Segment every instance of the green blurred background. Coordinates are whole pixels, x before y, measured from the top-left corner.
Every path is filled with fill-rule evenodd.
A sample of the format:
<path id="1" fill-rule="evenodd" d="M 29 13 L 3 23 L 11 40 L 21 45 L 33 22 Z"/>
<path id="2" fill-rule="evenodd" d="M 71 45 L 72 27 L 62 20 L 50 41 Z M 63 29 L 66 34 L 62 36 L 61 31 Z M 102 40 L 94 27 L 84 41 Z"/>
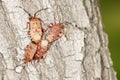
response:
<path id="1" fill-rule="evenodd" d="M 117 76 L 118 80 L 120 80 L 120 52 L 119 54 L 120 50 L 119 51 L 120 47 L 120 0 L 100 0 L 100 6 L 102 18 L 103 25 L 104 27 L 104 31 L 108 34 L 109 40 L 109 47 L 111 54 L 111 55 L 113 62 L 114 69 L 117 71 Z"/>

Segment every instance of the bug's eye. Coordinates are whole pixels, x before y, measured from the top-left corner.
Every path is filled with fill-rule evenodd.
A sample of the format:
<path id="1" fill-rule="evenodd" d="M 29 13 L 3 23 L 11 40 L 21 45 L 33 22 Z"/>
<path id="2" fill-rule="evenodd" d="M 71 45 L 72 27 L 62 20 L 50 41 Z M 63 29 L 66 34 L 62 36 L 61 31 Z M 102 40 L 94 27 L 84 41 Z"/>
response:
<path id="1" fill-rule="evenodd" d="M 33 22 L 34 25 L 38 24 L 36 23 L 38 22 Z"/>
<path id="2" fill-rule="evenodd" d="M 38 22 L 34 22 L 32 23 L 36 25 L 37 23 Z"/>

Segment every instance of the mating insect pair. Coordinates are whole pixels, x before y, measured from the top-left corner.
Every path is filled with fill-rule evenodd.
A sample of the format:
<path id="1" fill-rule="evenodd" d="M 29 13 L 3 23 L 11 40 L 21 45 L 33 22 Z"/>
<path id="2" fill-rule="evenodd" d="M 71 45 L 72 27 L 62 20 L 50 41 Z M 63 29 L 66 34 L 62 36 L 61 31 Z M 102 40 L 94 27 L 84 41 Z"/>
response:
<path id="1" fill-rule="evenodd" d="M 34 16 L 31 16 L 25 9 L 21 8 L 27 13 L 28 13 L 29 17 L 29 22 L 27 24 L 29 29 L 28 34 L 29 36 L 30 34 L 31 39 L 31 43 L 29 43 L 25 49 L 25 56 L 24 60 L 25 64 L 27 62 L 31 62 L 33 60 L 38 60 L 42 58 L 45 53 L 48 49 L 49 45 L 51 45 L 51 43 L 59 38 L 60 38 L 60 37 L 62 33 L 63 25 L 59 22 L 60 23 L 56 23 L 54 20 L 54 23 L 50 23 L 48 26 L 49 28 L 46 35 L 44 41 L 42 38 L 44 34 L 44 31 L 42 26 L 41 26 L 43 21 L 39 18 L 36 17 L 36 14 L 41 11 L 44 10 L 48 9 L 47 8 L 43 9 L 40 10 L 35 13 Z"/>
<path id="2" fill-rule="evenodd" d="M 29 43 L 25 49 L 25 54 L 24 61 L 25 63 L 30 62 L 33 60 L 37 60 L 41 59 L 47 50 L 48 48 L 48 42 L 45 40 L 41 40 L 41 42 L 37 44 L 33 43 L 34 42 Z"/>

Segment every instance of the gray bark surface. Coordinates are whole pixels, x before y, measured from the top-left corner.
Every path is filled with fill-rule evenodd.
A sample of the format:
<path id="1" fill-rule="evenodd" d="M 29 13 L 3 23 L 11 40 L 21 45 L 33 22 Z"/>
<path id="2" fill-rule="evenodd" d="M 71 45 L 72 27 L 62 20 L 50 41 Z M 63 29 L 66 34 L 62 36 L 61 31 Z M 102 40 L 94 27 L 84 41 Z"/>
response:
<path id="1" fill-rule="evenodd" d="M 100 10 L 99 9 L 98 0 L 4 0 L 0 1 L 0 40 L 1 38 L 0 45 L 0 80 L 116 80 L 116 74 L 113 68 L 113 66 L 108 47 L 108 39 L 106 33 L 103 32 L 103 28 L 101 20 Z M 49 49 L 44 56 L 39 62 L 34 61 L 31 63 L 24 64 L 22 60 L 24 57 L 24 49 L 29 42 L 30 42 L 30 38 L 27 34 L 28 29 L 25 29 L 26 25 L 29 20 L 29 16 L 25 12 L 24 10 L 17 7 L 15 6 L 20 6 L 27 10 L 32 15 L 37 11 L 43 8 L 50 8 L 48 9 L 43 11 L 38 14 L 37 17 L 41 18 L 45 23 L 49 23 L 54 22 L 54 15 L 56 18 L 57 23 L 58 21 L 63 22 L 65 27 L 64 30 L 64 35 L 58 40 L 53 43 L 49 48 Z M 69 23 L 64 23 L 64 22 L 68 22 Z"/>

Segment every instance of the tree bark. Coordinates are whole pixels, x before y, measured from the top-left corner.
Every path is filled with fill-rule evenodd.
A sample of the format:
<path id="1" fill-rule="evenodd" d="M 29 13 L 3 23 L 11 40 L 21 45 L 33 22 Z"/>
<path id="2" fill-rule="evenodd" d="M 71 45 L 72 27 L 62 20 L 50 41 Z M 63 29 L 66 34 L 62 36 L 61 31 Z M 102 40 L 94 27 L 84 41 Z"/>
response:
<path id="1" fill-rule="evenodd" d="M 99 7 L 99 1 L 97 0 L 4 0 L 0 1 L 0 40 L 1 38 L 0 45 L 0 80 L 116 80 L 116 74 L 113 68 L 112 63 L 112 62 L 108 48 L 108 39 L 106 33 L 103 32 L 103 28 L 101 20 L 100 12 Z M 32 63 L 23 63 L 22 59 L 24 58 L 24 49 L 29 42 L 30 42 L 30 38 L 27 34 L 28 29 L 25 29 L 26 25 L 29 20 L 29 16 L 25 12 L 23 9 L 19 8 L 17 7 L 20 6 L 27 10 L 32 15 L 37 11 L 43 8 L 48 8 L 48 9 L 41 12 L 37 15 L 37 17 L 42 19 L 45 23 L 49 23 L 54 22 L 54 16 L 56 19 L 56 21 L 59 21 L 64 24 L 64 32 L 63 36 L 52 44 L 49 48 L 49 49 L 43 57 L 44 58 L 39 61 L 40 62 L 32 61 Z"/>

